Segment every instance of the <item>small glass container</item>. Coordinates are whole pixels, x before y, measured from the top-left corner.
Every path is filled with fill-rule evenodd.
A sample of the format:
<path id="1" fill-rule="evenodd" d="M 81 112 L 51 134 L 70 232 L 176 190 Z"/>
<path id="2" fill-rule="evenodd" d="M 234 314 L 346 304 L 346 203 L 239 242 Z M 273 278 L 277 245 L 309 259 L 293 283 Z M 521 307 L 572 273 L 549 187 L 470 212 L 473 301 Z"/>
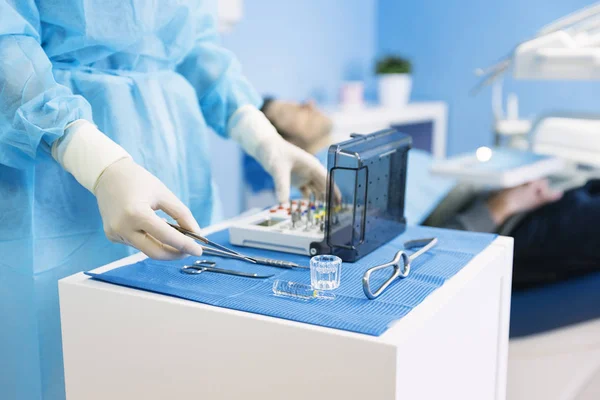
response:
<path id="1" fill-rule="evenodd" d="M 311 285 L 314 289 L 321 290 L 332 290 L 338 288 L 340 284 L 342 261 L 339 257 L 332 255 L 318 255 L 311 258 L 310 263 Z"/>
<path id="2" fill-rule="evenodd" d="M 293 298 L 299 300 L 309 300 L 318 299 L 331 300 L 335 299 L 335 294 L 332 293 L 314 289 L 309 285 L 294 282 L 275 280 L 272 287 L 273 293 L 277 296 Z"/>

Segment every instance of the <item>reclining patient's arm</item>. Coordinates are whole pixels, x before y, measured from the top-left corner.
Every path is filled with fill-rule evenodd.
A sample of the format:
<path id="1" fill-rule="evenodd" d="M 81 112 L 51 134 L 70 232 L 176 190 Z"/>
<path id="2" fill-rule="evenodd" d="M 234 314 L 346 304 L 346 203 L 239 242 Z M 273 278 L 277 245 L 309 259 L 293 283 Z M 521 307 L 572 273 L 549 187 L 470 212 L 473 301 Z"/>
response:
<path id="1" fill-rule="evenodd" d="M 562 197 L 563 193 L 551 190 L 546 179 L 540 179 L 512 188 L 500 191 L 488 197 L 480 196 L 465 209 L 455 215 L 450 217 L 442 227 L 452 229 L 482 232 L 495 232 L 513 215 L 532 211 L 547 204 L 557 201 Z"/>

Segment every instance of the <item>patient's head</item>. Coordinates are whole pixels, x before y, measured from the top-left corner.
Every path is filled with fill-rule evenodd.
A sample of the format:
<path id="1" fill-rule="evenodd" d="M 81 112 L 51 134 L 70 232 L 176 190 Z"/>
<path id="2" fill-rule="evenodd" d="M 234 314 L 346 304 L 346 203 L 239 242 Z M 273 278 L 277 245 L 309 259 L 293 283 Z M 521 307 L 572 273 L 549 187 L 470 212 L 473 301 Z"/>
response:
<path id="1" fill-rule="evenodd" d="M 331 120 L 314 106 L 313 102 L 297 103 L 271 99 L 265 99 L 262 110 L 270 121 L 285 139 L 308 152 L 313 154 L 326 147 L 330 144 L 330 135 L 332 124 Z"/>

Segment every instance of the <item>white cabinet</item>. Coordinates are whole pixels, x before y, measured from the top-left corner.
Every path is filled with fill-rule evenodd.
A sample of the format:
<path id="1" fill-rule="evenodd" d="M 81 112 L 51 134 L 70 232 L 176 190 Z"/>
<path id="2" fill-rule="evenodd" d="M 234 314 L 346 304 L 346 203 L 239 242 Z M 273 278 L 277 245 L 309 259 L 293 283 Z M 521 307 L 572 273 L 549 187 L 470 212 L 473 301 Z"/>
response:
<path id="1" fill-rule="evenodd" d="M 62 280 L 59 284 L 67 400 L 255 399 L 266 400 L 301 400 L 313 398 L 358 400 L 445 399 L 501 400 L 505 398 L 513 239 L 499 237 L 459 272 L 381 336 L 375 337 L 216 307 L 96 281 L 81 273 Z M 143 256 L 136 255 L 94 271 L 98 272 L 137 261 Z"/>

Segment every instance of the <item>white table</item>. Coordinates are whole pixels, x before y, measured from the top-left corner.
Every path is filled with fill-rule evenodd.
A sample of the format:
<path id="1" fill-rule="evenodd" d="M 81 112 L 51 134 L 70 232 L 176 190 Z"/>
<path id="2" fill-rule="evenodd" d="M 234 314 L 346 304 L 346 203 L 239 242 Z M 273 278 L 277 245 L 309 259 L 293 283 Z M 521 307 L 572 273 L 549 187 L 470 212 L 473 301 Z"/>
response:
<path id="1" fill-rule="evenodd" d="M 512 239 L 499 237 L 456 275 L 382 335 L 375 337 L 225 309 L 95 281 L 82 273 L 60 280 L 59 287 L 67 396 L 68 400 L 169 399 L 270 399 L 303 400 L 311 398 L 338 399 L 505 399 L 512 258 Z M 138 254 L 94 270 L 100 272 L 140 260 L 144 257 Z"/>

